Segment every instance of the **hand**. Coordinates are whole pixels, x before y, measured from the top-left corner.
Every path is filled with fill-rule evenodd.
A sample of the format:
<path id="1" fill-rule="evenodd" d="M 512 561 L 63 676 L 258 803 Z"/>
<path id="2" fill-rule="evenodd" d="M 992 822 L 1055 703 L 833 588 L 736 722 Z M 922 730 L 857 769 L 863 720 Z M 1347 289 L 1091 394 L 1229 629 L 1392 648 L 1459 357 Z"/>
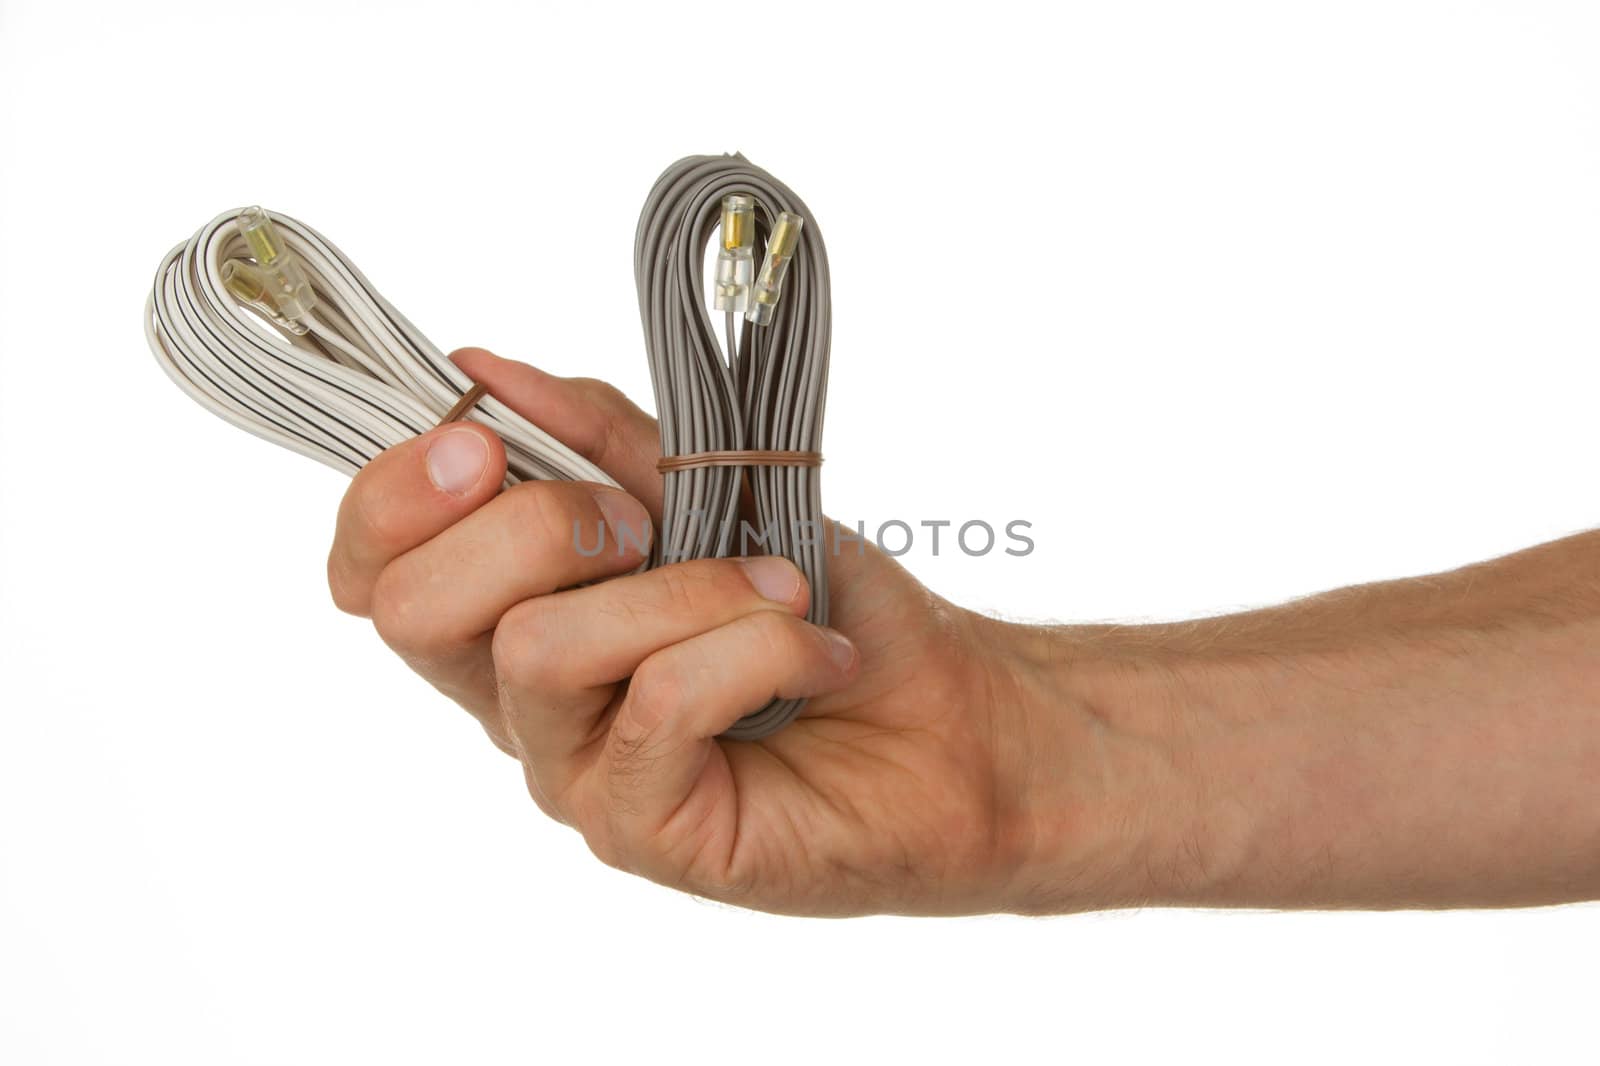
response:
<path id="1" fill-rule="evenodd" d="M 605 862 L 696 894 L 766 910 L 813 914 L 1034 910 L 1138 901 L 1148 890 L 1132 877 L 1145 814 L 1164 765 L 1158 745 L 1112 731 L 1087 702 L 1064 701 L 1058 689 L 1059 648 L 1036 631 L 983 618 L 938 599 L 882 552 L 847 540 L 829 558 L 833 632 L 803 622 L 810 593 L 796 568 L 781 558 L 693 561 L 633 574 L 642 554 L 633 548 L 586 557 L 574 548 L 574 523 L 642 529 L 647 513 L 659 523 L 658 435 L 654 421 L 602 382 L 558 378 L 471 348 L 453 358 L 500 399 L 610 472 L 628 492 L 575 483 L 528 482 L 501 493 L 505 451 L 490 431 L 470 423 L 444 426 L 379 456 L 354 479 L 341 507 L 327 574 L 335 601 L 344 610 L 371 617 L 382 638 L 418 672 L 477 717 L 497 745 L 522 761 L 530 794 L 546 813 L 576 828 Z M 801 719 L 761 742 L 717 742 L 719 732 L 774 697 L 811 697 Z"/>

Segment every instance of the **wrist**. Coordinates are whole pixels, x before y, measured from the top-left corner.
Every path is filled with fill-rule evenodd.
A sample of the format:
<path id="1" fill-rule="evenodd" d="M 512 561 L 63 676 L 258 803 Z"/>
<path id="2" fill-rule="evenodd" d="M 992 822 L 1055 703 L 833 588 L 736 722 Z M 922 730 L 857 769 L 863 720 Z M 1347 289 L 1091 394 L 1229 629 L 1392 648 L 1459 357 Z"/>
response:
<path id="1" fill-rule="evenodd" d="M 1013 697 L 997 727 L 997 764 L 1007 797 L 1001 831 L 1014 858 L 1000 910 L 1041 914 L 1191 901 L 1227 875 L 1211 856 L 1225 850 L 1211 837 L 1235 838 L 1242 827 L 1220 825 L 1191 743 L 1203 707 L 1187 693 L 1194 683 L 1174 657 L 1110 627 L 1042 627 L 991 623 L 998 631 L 996 660 Z"/>

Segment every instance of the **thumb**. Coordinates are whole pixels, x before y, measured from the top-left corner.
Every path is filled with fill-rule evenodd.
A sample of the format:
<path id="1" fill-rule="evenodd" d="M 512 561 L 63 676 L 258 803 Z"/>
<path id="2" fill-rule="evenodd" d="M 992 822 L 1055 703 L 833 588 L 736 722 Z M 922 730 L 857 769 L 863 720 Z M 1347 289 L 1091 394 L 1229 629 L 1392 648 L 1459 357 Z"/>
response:
<path id="1" fill-rule="evenodd" d="M 502 358 L 480 348 L 463 348 L 449 356 L 471 379 L 488 387 L 489 393 L 608 473 L 660 520 L 662 481 L 655 465 L 660 453 L 657 423 L 610 384 L 592 379 L 558 377 L 520 362 Z"/>
<path id="2" fill-rule="evenodd" d="M 340 504 L 334 541 L 328 557 L 328 579 L 335 603 L 343 610 L 363 616 L 369 612 L 372 589 L 380 572 L 394 559 L 427 541 L 498 494 L 507 465 L 501 440 L 483 426 L 452 422 L 384 451 L 360 470 L 351 481 Z"/>

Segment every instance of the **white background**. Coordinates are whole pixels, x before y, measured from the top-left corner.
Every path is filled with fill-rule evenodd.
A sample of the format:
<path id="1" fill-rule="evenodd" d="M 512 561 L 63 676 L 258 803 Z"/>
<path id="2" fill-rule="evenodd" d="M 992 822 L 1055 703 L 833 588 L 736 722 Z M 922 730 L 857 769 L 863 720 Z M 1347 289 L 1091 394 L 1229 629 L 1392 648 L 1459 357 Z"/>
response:
<path id="1" fill-rule="evenodd" d="M 482 344 L 560 372 L 606 377 L 649 399 L 629 266 L 635 213 L 657 172 L 681 154 L 740 149 L 804 195 L 830 241 L 837 318 L 827 444 L 827 509 L 841 518 L 1031 519 L 1039 549 L 1026 560 L 914 552 L 905 561 L 939 593 L 1008 616 L 1073 620 L 1184 617 L 1473 561 L 1594 524 L 1600 285 L 1600 27 L 1587 4 L 1458 3 L 978 5 L 958 20 L 926 4 L 561 4 L 230 2 L 97 4 L 0 0 L 0 537 L 0 1061 L 19 1064 L 682 1061 L 1594 1061 L 1598 909 L 1391 915 L 1144 912 L 1053 919 L 801 921 L 748 914 L 695 901 L 606 869 L 527 801 L 518 769 L 326 598 L 321 567 L 342 477 L 227 428 L 177 393 L 144 350 L 140 304 L 160 255 L 221 210 L 257 201 L 323 229 L 440 345 Z"/>

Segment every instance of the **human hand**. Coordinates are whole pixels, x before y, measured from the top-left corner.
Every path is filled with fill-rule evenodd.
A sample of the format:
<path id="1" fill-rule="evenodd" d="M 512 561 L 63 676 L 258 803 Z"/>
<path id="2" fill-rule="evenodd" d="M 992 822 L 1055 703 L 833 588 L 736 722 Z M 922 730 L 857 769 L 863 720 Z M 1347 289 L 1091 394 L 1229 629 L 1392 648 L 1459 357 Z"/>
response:
<path id="1" fill-rule="evenodd" d="M 642 529 L 647 513 L 659 524 L 661 499 L 656 422 L 604 383 L 555 376 L 470 348 L 452 357 L 498 398 L 610 472 L 628 492 L 583 484 L 534 481 L 501 493 L 505 453 L 491 431 L 469 423 L 447 425 L 382 454 L 355 477 L 342 504 L 327 573 L 335 601 L 344 610 L 371 618 L 382 638 L 418 672 L 477 717 L 496 744 L 522 762 L 530 793 L 545 812 L 574 827 L 605 862 L 689 892 L 759 909 L 804 914 L 1026 912 L 1134 902 L 1149 892 L 1137 877 L 1147 815 L 1166 764 L 1156 744 L 1110 729 L 1089 701 L 1063 697 L 1058 646 L 1035 631 L 981 617 L 941 600 L 875 547 L 847 540 L 828 558 L 833 632 L 803 622 L 810 593 L 797 569 L 783 559 L 700 560 L 634 573 L 642 554 L 631 547 L 586 557 L 574 547 L 574 523 Z M 811 697 L 800 719 L 759 743 L 717 741 L 719 732 L 774 697 Z"/>

